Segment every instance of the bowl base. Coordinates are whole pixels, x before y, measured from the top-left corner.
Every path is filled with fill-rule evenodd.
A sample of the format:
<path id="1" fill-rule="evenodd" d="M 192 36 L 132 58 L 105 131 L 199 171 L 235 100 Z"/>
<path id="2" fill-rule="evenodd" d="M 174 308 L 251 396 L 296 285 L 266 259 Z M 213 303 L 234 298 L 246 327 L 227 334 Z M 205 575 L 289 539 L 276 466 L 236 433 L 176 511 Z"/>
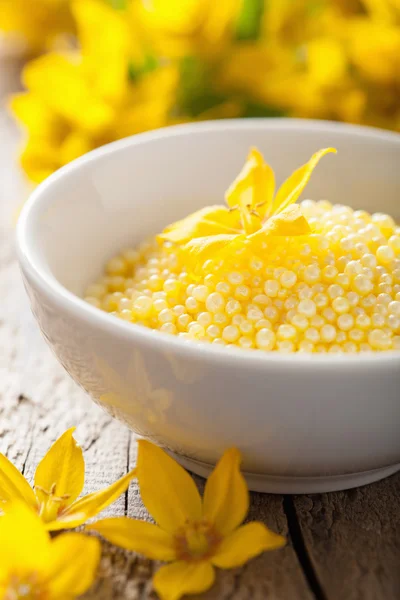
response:
<path id="1" fill-rule="evenodd" d="M 276 494 L 299 494 L 320 493 L 337 491 L 349 489 L 369 484 L 378 481 L 395 473 L 400 470 L 400 464 L 395 464 L 387 467 L 355 473 L 340 475 L 312 477 L 280 476 L 249 473 L 243 473 L 249 488 L 251 491 Z M 169 452 L 183 467 L 192 472 L 203 477 L 207 477 L 214 467 L 208 464 L 184 457 L 175 453 Z"/>

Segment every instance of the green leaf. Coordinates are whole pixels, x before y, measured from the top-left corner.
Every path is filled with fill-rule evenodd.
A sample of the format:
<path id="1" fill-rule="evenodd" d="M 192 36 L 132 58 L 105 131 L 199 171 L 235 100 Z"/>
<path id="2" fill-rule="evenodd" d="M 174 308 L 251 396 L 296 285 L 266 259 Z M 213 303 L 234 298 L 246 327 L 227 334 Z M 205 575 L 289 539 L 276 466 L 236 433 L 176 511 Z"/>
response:
<path id="1" fill-rule="evenodd" d="M 236 39 L 244 41 L 253 40 L 257 40 L 260 34 L 261 23 L 265 7 L 266 0 L 242 0 L 242 4 L 236 27 Z"/>
<path id="2" fill-rule="evenodd" d="M 281 117 L 286 115 L 286 112 L 280 108 L 256 103 L 249 102 L 245 104 L 245 108 L 242 117 L 246 118 L 265 117 Z"/>
<path id="3" fill-rule="evenodd" d="M 196 117 L 203 112 L 211 109 L 228 100 L 229 96 L 224 95 L 213 89 L 212 74 L 206 65 L 196 57 L 192 56 L 185 56 L 180 63 L 180 84 L 179 89 L 178 104 L 180 112 L 191 117 Z"/>
<path id="4" fill-rule="evenodd" d="M 128 73 L 129 79 L 133 82 L 137 81 L 141 77 L 155 70 L 159 67 L 159 62 L 155 56 L 151 55 L 146 55 L 144 61 L 139 65 L 132 62 L 129 65 L 128 69 Z"/>
<path id="5" fill-rule="evenodd" d="M 108 2 L 111 6 L 113 8 L 116 10 L 125 10 L 127 7 L 127 0 L 107 0 Z"/>

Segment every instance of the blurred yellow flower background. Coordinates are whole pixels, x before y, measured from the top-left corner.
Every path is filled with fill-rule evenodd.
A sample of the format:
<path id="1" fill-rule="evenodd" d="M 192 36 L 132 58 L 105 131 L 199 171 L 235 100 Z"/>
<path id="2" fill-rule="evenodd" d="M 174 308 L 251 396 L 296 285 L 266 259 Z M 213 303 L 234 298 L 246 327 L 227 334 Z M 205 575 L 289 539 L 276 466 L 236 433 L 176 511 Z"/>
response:
<path id="1" fill-rule="evenodd" d="M 38 183 L 59 167 L 91 149 L 125 136 L 175 123 L 214 118 L 280 116 L 318 118 L 364 124 L 400 131 L 400 0 L 54 0 L 17 0 L 0 0 L 0 29 L 23 37 L 29 52 L 22 78 L 26 91 L 12 99 L 12 110 L 26 130 L 26 145 L 22 155 L 22 166 L 30 179 Z"/>

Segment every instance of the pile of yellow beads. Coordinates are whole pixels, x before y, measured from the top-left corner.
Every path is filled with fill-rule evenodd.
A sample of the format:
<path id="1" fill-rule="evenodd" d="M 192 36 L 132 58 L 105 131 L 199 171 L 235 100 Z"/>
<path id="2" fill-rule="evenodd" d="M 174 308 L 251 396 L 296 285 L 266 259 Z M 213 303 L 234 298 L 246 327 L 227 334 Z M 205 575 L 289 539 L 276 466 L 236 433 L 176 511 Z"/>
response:
<path id="1" fill-rule="evenodd" d="M 245 246 L 223 261 L 207 260 L 196 274 L 189 273 L 185 267 L 185 254 L 171 242 L 158 243 L 154 238 L 135 249 L 127 249 L 107 263 L 104 276 L 87 288 L 86 295 L 87 302 L 122 319 L 186 339 L 267 351 L 348 353 L 393 350 L 400 350 L 400 229 L 389 215 L 373 214 L 324 201 L 316 202 L 305 200 L 300 205 L 313 233 L 306 235 L 265 239 L 260 252 Z"/>

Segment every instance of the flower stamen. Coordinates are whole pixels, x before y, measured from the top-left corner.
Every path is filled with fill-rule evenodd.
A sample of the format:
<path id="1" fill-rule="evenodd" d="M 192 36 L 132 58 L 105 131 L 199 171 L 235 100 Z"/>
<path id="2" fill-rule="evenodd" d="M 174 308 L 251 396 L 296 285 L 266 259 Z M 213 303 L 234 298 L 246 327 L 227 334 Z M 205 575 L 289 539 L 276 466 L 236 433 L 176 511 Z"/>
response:
<path id="1" fill-rule="evenodd" d="M 177 556 L 179 560 L 183 560 L 187 562 L 197 562 L 205 560 L 211 557 L 222 540 L 222 538 L 216 530 L 214 526 L 205 520 L 195 522 L 189 522 L 176 533 L 175 538 L 175 544 Z"/>

